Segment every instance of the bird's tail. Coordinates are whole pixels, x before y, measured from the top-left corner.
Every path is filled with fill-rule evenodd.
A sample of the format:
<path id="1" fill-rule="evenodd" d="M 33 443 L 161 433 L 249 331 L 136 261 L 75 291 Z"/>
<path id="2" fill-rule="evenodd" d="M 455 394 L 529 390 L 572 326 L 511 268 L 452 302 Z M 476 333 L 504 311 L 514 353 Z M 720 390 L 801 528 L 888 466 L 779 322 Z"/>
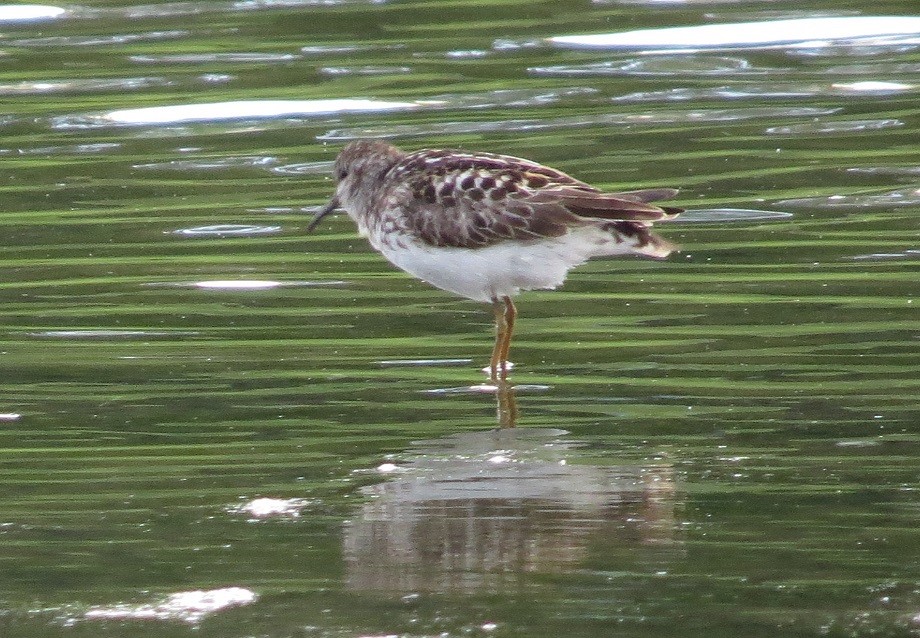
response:
<path id="1" fill-rule="evenodd" d="M 648 223 L 621 221 L 604 222 L 602 228 L 613 235 L 616 242 L 623 248 L 628 248 L 625 252 L 658 259 L 663 259 L 676 250 L 678 250 L 678 246 L 652 232 Z"/>

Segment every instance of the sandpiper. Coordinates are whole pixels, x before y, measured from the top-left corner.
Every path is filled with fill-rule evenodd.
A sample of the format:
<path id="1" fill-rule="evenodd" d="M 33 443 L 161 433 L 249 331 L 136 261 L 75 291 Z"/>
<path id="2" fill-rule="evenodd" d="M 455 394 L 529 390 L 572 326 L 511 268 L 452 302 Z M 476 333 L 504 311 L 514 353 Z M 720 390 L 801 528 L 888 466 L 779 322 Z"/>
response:
<path id="1" fill-rule="evenodd" d="M 426 149 L 409 153 L 379 140 L 357 140 L 346 145 L 334 162 L 335 195 L 317 213 L 307 230 L 314 230 L 322 218 L 340 206 L 355 222 L 361 235 L 392 264 L 440 289 L 494 306 L 496 337 L 489 368 L 491 382 L 506 381 L 508 369 L 508 354 L 517 312 L 511 297 L 523 290 L 556 288 L 563 282 L 569 270 L 596 256 L 637 255 L 661 259 L 676 247 L 649 231 L 652 222 L 671 219 L 683 210 L 649 203 L 675 196 L 678 191 L 667 187 L 607 194 L 554 168 L 516 157 L 458 150 Z"/>

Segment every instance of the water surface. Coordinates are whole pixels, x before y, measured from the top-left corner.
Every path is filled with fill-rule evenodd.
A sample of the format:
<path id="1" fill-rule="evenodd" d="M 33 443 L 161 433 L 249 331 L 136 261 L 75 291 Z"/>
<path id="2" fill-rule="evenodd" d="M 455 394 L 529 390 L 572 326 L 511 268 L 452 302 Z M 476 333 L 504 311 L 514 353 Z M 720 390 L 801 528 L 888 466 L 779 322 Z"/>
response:
<path id="1" fill-rule="evenodd" d="M 920 19 L 912 2 L 837 3 L 600 1 L 585 3 L 294 2 L 186 2 L 0 6 L 0 200 L 0 633 L 4 636 L 812 636 L 906 636 L 920 634 L 920 410 L 918 292 Z M 682 249 L 666 261 L 596 260 L 573 272 L 562 290 L 521 295 L 512 387 L 497 393 L 482 385 L 491 343 L 489 309 L 447 295 L 394 270 L 360 240 L 342 215 L 305 234 L 311 213 L 331 195 L 331 162 L 342 143 L 360 137 L 384 138 L 408 148 L 453 147 L 528 156 L 607 189 L 676 186 L 688 213 L 660 231 Z"/>

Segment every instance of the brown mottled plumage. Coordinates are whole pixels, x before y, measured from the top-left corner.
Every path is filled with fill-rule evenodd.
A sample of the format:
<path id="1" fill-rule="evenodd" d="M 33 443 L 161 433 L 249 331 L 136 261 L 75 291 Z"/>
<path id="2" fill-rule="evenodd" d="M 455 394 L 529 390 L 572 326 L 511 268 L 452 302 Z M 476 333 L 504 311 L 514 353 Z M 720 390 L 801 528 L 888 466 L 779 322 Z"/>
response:
<path id="1" fill-rule="evenodd" d="M 340 205 L 356 223 L 361 234 L 392 263 L 437 287 L 474 300 L 491 301 L 495 307 L 498 335 L 490 367 L 492 380 L 504 379 L 515 312 L 511 296 L 524 289 L 557 287 L 563 281 L 568 270 L 594 256 L 632 254 L 663 258 L 675 248 L 649 230 L 651 222 L 671 219 L 682 210 L 650 203 L 675 196 L 677 191 L 668 187 L 607 194 L 558 170 L 524 159 L 501 155 L 450 150 L 421 150 L 409 154 L 383 141 L 361 140 L 348 144 L 335 160 L 336 195 L 315 217 L 308 230 L 312 230 L 322 218 Z"/>

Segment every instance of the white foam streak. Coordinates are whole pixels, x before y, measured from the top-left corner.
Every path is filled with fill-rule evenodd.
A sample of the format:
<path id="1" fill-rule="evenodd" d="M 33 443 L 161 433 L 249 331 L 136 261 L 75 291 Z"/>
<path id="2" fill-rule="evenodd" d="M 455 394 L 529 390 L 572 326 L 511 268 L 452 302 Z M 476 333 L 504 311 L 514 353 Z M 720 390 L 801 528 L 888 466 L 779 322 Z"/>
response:
<path id="1" fill-rule="evenodd" d="M 61 16 L 67 12 L 64 8 L 46 5 L 30 4 L 22 4 L 20 5 L 0 5 L 0 23 L 7 22 L 22 22 L 53 19 Z"/>
<path id="2" fill-rule="evenodd" d="M 329 99 L 325 100 L 250 100 L 195 104 L 188 104 L 116 110 L 100 116 L 101 120 L 116 124 L 137 125 L 175 124 L 193 122 L 211 122 L 252 118 L 293 117 L 304 117 L 356 112 L 378 112 L 398 110 L 408 110 L 418 108 L 418 104 L 410 102 L 395 102 L 364 99 Z"/>
<path id="3" fill-rule="evenodd" d="M 895 36 L 920 35 L 920 17 L 901 16 L 811 18 L 705 25 L 656 29 L 646 29 L 616 33 L 588 35 L 557 36 L 547 39 L 554 45 L 576 48 L 631 48 L 689 49 L 698 50 L 734 48 L 756 48 L 813 45 L 822 46 L 836 42 Z"/>

